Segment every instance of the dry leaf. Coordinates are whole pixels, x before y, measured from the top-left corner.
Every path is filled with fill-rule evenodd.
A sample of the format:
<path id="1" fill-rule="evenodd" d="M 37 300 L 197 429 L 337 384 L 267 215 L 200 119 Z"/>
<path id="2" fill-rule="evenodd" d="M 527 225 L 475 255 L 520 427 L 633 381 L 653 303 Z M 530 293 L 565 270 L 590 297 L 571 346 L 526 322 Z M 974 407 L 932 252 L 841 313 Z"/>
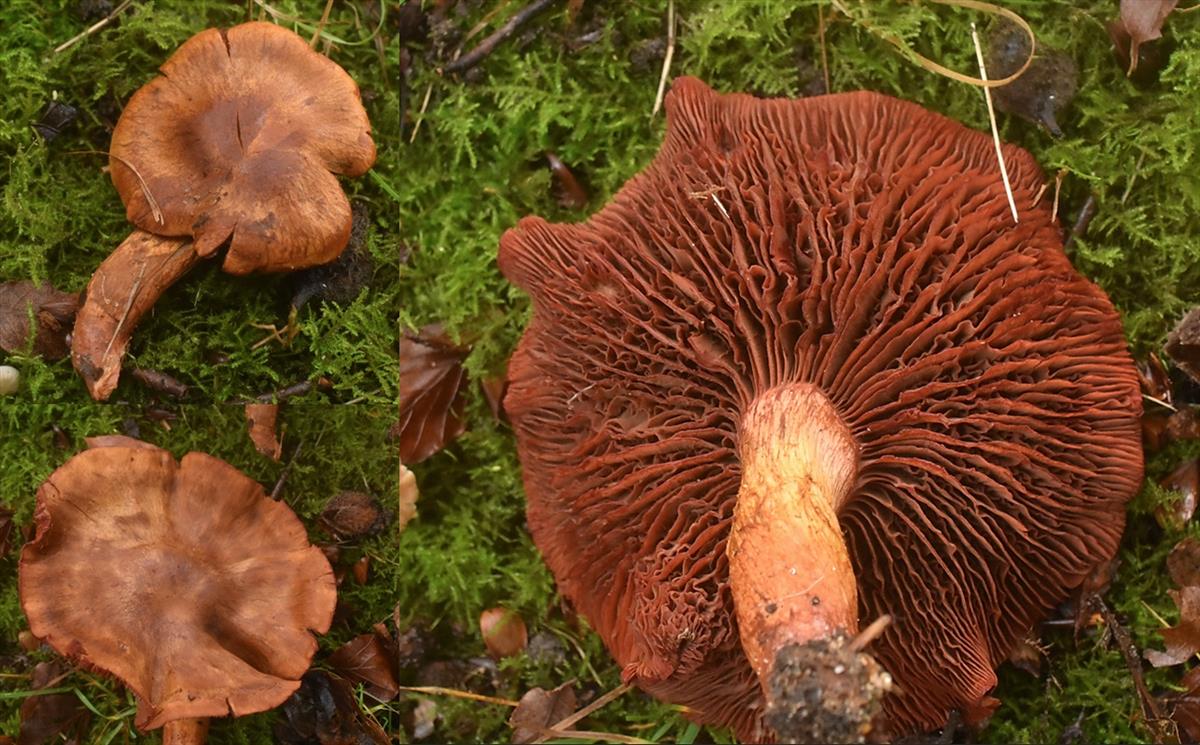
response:
<path id="1" fill-rule="evenodd" d="M 380 701 L 389 701 L 398 694 L 399 688 L 398 654 L 391 640 L 377 633 L 356 636 L 334 652 L 327 660 L 330 667 L 341 676 L 352 683 L 362 683 L 369 694 Z"/>
<path id="2" fill-rule="evenodd" d="M 20 727 L 16 745 L 40 745 L 44 743 L 59 742 L 65 739 L 71 742 L 81 742 L 80 737 L 90 721 L 90 715 L 76 696 L 69 693 L 27 697 L 20 706 Z M 38 663 L 33 670 L 31 686 L 34 690 L 56 686 L 71 669 L 57 659 L 49 662 Z"/>
<path id="3" fill-rule="evenodd" d="M 1140 48 L 1142 44 L 1161 38 L 1165 20 L 1178 4 L 1178 0 L 1121 0 L 1119 17 L 1108 24 L 1108 30 L 1120 60 L 1130 76 L 1146 61 L 1147 55 Z"/>
<path id="4" fill-rule="evenodd" d="M 1161 630 L 1165 643 L 1165 651 L 1146 650 L 1145 657 L 1155 667 L 1171 666 L 1183 663 L 1200 650 L 1200 587 L 1190 586 L 1168 592 L 1180 609 L 1180 623 L 1176 626 Z"/>
<path id="5" fill-rule="evenodd" d="M 523 695 L 508 721 L 513 730 L 512 742 L 518 745 L 535 742 L 545 730 L 574 713 L 576 709 L 576 697 L 572 683 L 568 682 L 550 691 L 540 688 L 533 688 Z"/>
<path id="6" fill-rule="evenodd" d="M 503 375 L 498 375 L 482 379 L 479 384 L 495 421 L 503 421 L 505 418 L 503 410 L 503 397 L 507 387 L 507 381 Z"/>
<path id="7" fill-rule="evenodd" d="M 524 650 L 528 642 L 527 628 L 523 620 L 517 612 L 507 609 L 498 607 L 486 610 L 481 614 L 479 623 L 483 640 L 490 656 L 497 659 L 518 655 Z"/>
<path id="8" fill-rule="evenodd" d="M 350 540 L 381 533 L 386 527 L 391 517 L 376 498 L 366 493 L 353 491 L 342 491 L 328 501 L 319 518 L 321 525 L 337 538 Z"/>
<path id="9" fill-rule="evenodd" d="M 1162 527 L 1179 531 L 1191 520 L 1197 506 L 1197 496 L 1200 491 L 1200 461 L 1193 459 L 1183 463 L 1160 482 L 1163 487 L 1178 492 L 1180 497 L 1169 504 L 1160 505 L 1155 512 L 1156 519 Z M 1200 584 L 1200 582 L 1176 582 L 1180 585 Z"/>
<path id="10" fill-rule="evenodd" d="M 469 350 L 451 343 L 438 324 L 423 328 L 418 335 L 407 335 L 400 341 L 400 420 L 396 429 L 401 461 L 410 464 L 419 463 L 439 451 L 465 431 L 463 418 L 465 375 L 462 364 Z"/>
<path id="11" fill-rule="evenodd" d="M 398 491 L 397 532 L 402 532 L 408 523 L 416 515 L 416 504 L 419 497 L 419 492 L 415 475 L 402 462 L 399 466 L 399 487 Z"/>
<path id="12" fill-rule="evenodd" d="M 1178 728 L 1188 736 L 1186 741 L 1193 742 L 1200 741 L 1200 668 L 1193 668 L 1184 675 L 1181 682 L 1186 690 L 1181 692 L 1168 694 L 1160 699 L 1166 716 L 1175 723 Z"/>
<path id="13" fill-rule="evenodd" d="M 1200 307 L 1192 309 L 1169 334 L 1165 352 L 1178 367 L 1194 380 L 1200 382 Z"/>
<path id="14" fill-rule="evenodd" d="M 276 427 L 278 412 L 278 404 L 267 404 L 255 403 L 245 405 L 245 415 L 248 426 L 249 435 L 257 451 L 262 455 L 279 462 L 282 451 L 282 445 L 277 438 Z"/>
<path id="15" fill-rule="evenodd" d="M 359 585 L 365 585 L 368 580 L 370 560 L 370 555 L 364 555 L 352 564 L 351 571 L 355 581 Z"/>
<path id="16" fill-rule="evenodd" d="M 48 285 L 39 287 L 28 281 L 0 282 L 0 347 L 11 354 L 24 351 L 32 336 L 34 353 L 48 359 L 58 359 L 66 356 L 69 350 L 66 340 L 79 305 L 79 294 L 61 292 Z M 31 328 L 30 318 L 32 314 L 33 323 Z"/>
<path id="17" fill-rule="evenodd" d="M 1182 540 L 1173 548 L 1167 559 L 1167 565 L 1168 573 L 1173 582 L 1181 587 L 1200 586 L 1200 541 L 1190 537 Z"/>
<path id="18" fill-rule="evenodd" d="M 1025 638 L 1015 644 L 1009 656 L 1008 661 L 1019 669 L 1035 677 L 1040 677 L 1041 671 L 1042 659 L 1046 654 L 1034 639 Z"/>

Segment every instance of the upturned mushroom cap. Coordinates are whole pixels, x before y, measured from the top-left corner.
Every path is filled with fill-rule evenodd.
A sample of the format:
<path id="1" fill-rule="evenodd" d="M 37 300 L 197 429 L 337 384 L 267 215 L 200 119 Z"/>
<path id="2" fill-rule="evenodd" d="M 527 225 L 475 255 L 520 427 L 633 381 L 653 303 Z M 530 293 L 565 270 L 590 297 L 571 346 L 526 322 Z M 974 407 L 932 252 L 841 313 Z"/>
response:
<path id="1" fill-rule="evenodd" d="M 370 168 L 375 158 L 375 148 L 356 84 L 340 66 L 312 50 L 297 34 L 270 23 L 251 22 L 228 29 L 206 29 L 185 42 L 161 67 L 162 74 L 134 93 L 113 131 L 110 163 L 112 180 L 126 206 L 128 219 L 144 230 L 167 236 L 193 236 L 196 253 L 208 257 L 229 239 L 224 269 L 233 274 L 297 269 L 332 261 L 346 245 L 351 231 L 351 208 L 335 175 L 358 176 Z M 161 210 L 161 222 L 146 195 L 147 190 Z"/>
<path id="2" fill-rule="evenodd" d="M 168 452 L 152 446 L 97 448 L 80 453 L 54 472 L 37 492 L 36 538 L 23 548 L 19 570 L 20 598 L 32 632 L 60 653 L 119 678 L 138 696 L 137 727 L 151 730 L 173 720 L 254 713 L 279 705 L 298 687 L 318 644 L 312 634 L 328 630 L 337 596 L 332 570 L 320 550 L 308 544 L 304 526 L 286 505 L 267 499 L 261 486 L 223 461 L 201 453 L 188 453 L 178 464 Z"/>
<path id="3" fill-rule="evenodd" d="M 1070 267 L 1050 211 L 1036 199 L 1043 175 L 1024 149 L 1004 147 L 1021 222 L 1013 224 L 990 138 L 918 106 L 874 93 L 858 92 L 794 101 L 715 94 L 698 80 L 683 78 L 667 97 L 667 137 L 656 159 L 583 225 L 554 225 L 528 217 L 501 239 L 500 268 L 533 302 L 534 316 L 510 363 L 507 401 L 523 467 L 530 528 L 564 595 L 589 619 L 631 681 L 664 700 L 687 705 L 700 721 L 734 726 L 741 738 L 759 739 L 769 652 L 892 615 L 893 623 L 869 649 L 897 682 L 884 707 L 894 734 L 940 727 L 952 709 L 986 709 L 996 666 L 1037 620 L 1116 550 L 1128 501 L 1142 480 L 1139 388 L 1118 317 L 1104 293 Z"/>

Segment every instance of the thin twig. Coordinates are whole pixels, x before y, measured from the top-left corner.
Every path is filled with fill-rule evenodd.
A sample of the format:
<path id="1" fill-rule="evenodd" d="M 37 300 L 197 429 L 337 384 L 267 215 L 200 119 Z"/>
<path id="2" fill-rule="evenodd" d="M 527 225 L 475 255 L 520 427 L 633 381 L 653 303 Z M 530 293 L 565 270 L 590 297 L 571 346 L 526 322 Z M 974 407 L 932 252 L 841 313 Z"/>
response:
<path id="1" fill-rule="evenodd" d="M 892 622 L 892 615 L 884 614 L 876 619 L 864 629 L 852 640 L 848 646 L 850 650 L 856 652 L 860 651 L 880 636 L 884 631 Z"/>
<path id="2" fill-rule="evenodd" d="M 1147 723 L 1164 719 L 1164 715 L 1154 698 L 1150 693 L 1144 681 L 1142 663 L 1137 649 L 1132 641 L 1128 632 L 1117 620 L 1115 615 L 1099 595 L 1093 595 L 1088 599 L 1093 611 L 1101 614 L 1117 645 L 1128 667 L 1135 689 L 1138 693 L 1143 716 Z"/>
<path id="3" fill-rule="evenodd" d="M 101 357 L 102 360 L 107 357 L 130 312 L 141 287 L 145 272 L 146 266 L 145 261 L 140 264 L 138 275 L 130 291 L 124 308 L 116 326 Z"/>
<path id="4" fill-rule="evenodd" d="M 102 29 L 107 25 L 132 4 L 133 0 L 125 0 L 105 17 L 80 33 L 58 46 L 52 51 L 52 55 L 58 54 L 64 51 L 76 43 Z"/>
<path id="5" fill-rule="evenodd" d="M 1019 218 L 1005 163 L 998 131 L 990 88 L 983 87 L 997 157 L 1006 194 L 1015 223 L 1019 223 Z M 975 23 L 971 23 L 971 32 L 980 72 L 980 79 L 988 81 L 982 49 Z"/>
<path id="6" fill-rule="evenodd" d="M 1055 188 L 1052 212 L 1052 221 L 1057 220 L 1057 214 L 1061 189 L 1062 184 L 1066 174 L 1068 172 L 1066 168 L 1062 168 L 1057 172 L 1055 180 Z"/>
<path id="7" fill-rule="evenodd" d="M 135 167 L 125 159 L 110 152 L 89 149 L 85 150 L 67 151 L 67 154 L 79 155 L 80 154 L 103 155 L 116 160 L 130 170 L 138 181 L 156 223 L 160 225 L 164 224 L 164 217 L 159 205 L 150 190 L 146 181 Z"/>
<path id="8" fill-rule="evenodd" d="M 1097 204 L 1094 193 L 1089 193 L 1069 233 L 1066 237 L 1063 245 L 1064 249 L 1070 246 L 1073 241 L 1077 238 L 1081 238 L 1086 231 L 1097 210 Z"/>
<path id="9" fill-rule="evenodd" d="M 410 144 L 414 143 L 430 101 L 433 87 L 432 81 L 427 88 L 420 108 L 416 115 L 412 132 L 409 140 Z"/>
<path id="10" fill-rule="evenodd" d="M 663 65 L 652 111 L 651 118 L 655 117 L 660 109 L 664 99 L 666 86 L 674 54 L 676 35 L 675 7 L 674 0 L 668 0 L 668 10 L 667 31 L 668 35 L 667 44 Z"/>
<path id="11" fill-rule="evenodd" d="M 525 23 L 549 7 L 556 0 L 535 0 L 517 12 L 504 24 L 469 52 L 448 64 L 442 69 L 442 73 L 455 73 L 462 72 L 475 66 L 490 54 L 501 43 L 510 37 Z"/>
<path id="12" fill-rule="evenodd" d="M 634 736 L 605 732 L 582 730 L 561 730 L 550 728 L 542 728 L 540 737 L 560 739 L 573 739 L 619 743 L 634 745 L 652 745 L 653 741 Z"/>
<path id="13" fill-rule="evenodd" d="M 831 93 L 831 88 L 828 61 L 827 57 L 826 34 L 826 26 L 824 12 L 824 2 L 821 0 L 818 4 L 818 26 L 819 46 L 825 90 L 824 93 Z"/>
<path id="14" fill-rule="evenodd" d="M 1120 204 L 1124 205 L 1131 193 L 1134 185 L 1139 175 L 1146 156 L 1145 150 L 1139 156 L 1130 175 L 1129 180 L 1120 200 Z"/>
<path id="15" fill-rule="evenodd" d="M 318 41 L 320 39 L 323 30 L 328 21 L 334 0 L 327 0 L 323 13 L 311 38 L 309 44 L 310 48 L 315 49 Z"/>
<path id="16" fill-rule="evenodd" d="M 1146 394 L 1142 394 L 1143 398 L 1146 400 L 1164 407 L 1177 414 L 1178 409 L 1172 404 L 1164 400 Z"/>
<path id="17" fill-rule="evenodd" d="M 515 708 L 519 703 L 518 701 L 488 696 L 461 690 L 436 686 L 399 686 L 399 690 L 408 692 L 421 693 L 432 695 L 441 695 L 506 706 Z"/>
<path id="18" fill-rule="evenodd" d="M 289 461 L 282 470 L 270 494 L 270 498 L 275 501 L 279 501 L 281 492 L 292 469 L 301 451 L 303 442 L 301 441 L 294 450 Z"/>

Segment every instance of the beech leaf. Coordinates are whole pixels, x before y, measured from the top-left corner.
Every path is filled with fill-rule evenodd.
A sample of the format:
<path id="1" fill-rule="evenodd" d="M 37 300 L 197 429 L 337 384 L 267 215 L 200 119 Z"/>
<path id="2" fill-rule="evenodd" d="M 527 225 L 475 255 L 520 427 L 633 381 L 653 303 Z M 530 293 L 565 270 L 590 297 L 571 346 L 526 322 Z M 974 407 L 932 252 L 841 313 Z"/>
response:
<path id="1" fill-rule="evenodd" d="M 417 335 L 407 334 L 400 341 L 400 421 L 395 430 L 398 437 L 401 461 L 410 464 L 418 463 L 438 452 L 466 430 L 463 420 L 465 373 L 461 365 L 469 350 L 454 344 L 446 337 L 439 324 L 424 327 Z"/>
<path id="2" fill-rule="evenodd" d="M 24 351 L 32 335 L 34 353 L 48 359 L 58 359 L 66 356 L 69 350 L 66 337 L 72 326 L 79 303 L 79 294 L 61 292 L 48 285 L 38 286 L 28 281 L 0 282 L 0 348 L 13 354 Z M 32 312 L 33 329 L 29 321 Z"/>

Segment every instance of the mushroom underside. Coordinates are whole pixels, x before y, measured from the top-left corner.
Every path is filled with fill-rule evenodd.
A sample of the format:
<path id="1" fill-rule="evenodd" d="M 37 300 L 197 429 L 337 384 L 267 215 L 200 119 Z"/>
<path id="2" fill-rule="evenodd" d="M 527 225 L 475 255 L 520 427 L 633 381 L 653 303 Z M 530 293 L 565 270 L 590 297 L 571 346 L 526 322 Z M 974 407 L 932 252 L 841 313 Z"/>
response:
<path id="1" fill-rule="evenodd" d="M 682 79 L 668 97 L 668 135 L 655 161 L 584 225 L 553 225 L 528 217 L 501 239 L 500 269 L 533 298 L 534 317 L 510 363 L 505 408 L 518 435 L 531 530 L 564 595 L 588 618 L 632 681 L 660 698 L 688 706 L 701 721 L 734 726 L 740 738 L 762 738 L 769 672 L 781 649 L 845 634 L 886 614 L 894 621 L 869 649 L 897 683 L 882 704 L 893 735 L 939 728 L 951 709 L 980 710 L 1013 643 L 1117 547 L 1125 506 L 1141 482 L 1139 387 L 1116 313 L 1103 293 L 1069 266 L 1047 205 L 1034 201 L 1043 178 L 1028 152 L 1006 145 L 1014 196 L 1028 208 L 1013 225 L 989 137 L 910 104 L 863 91 L 792 102 L 715 94 L 696 80 Z"/>

